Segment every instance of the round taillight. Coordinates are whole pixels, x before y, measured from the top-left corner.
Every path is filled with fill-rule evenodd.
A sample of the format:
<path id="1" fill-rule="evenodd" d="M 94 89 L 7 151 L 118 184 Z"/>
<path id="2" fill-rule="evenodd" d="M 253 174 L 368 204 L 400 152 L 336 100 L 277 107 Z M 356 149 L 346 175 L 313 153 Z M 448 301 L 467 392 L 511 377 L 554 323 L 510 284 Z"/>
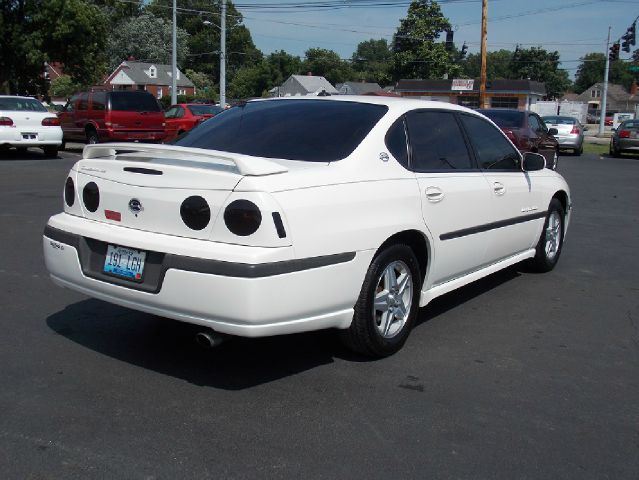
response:
<path id="1" fill-rule="evenodd" d="M 71 177 L 68 177 L 65 183 L 64 196 L 65 201 L 68 206 L 71 207 L 74 205 L 75 197 L 75 192 L 74 183 Z"/>
<path id="2" fill-rule="evenodd" d="M 261 224 L 262 218 L 260 210 L 253 202 L 246 200 L 237 200 L 228 205 L 224 213 L 224 220 L 227 227 L 233 234 L 240 236 L 247 236 L 256 232 Z"/>
<path id="3" fill-rule="evenodd" d="M 205 199 L 200 196 L 191 196 L 183 201 L 180 208 L 180 214 L 182 219 L 186 226 L 187 226 L 193 230 L 202 230 L 209 224 L 211 216 L 210 208 Z"/>
<path id="4" fill-rule="evenodd" d="M 85 186 L 83 190 L 83 201 L 86 208 L 91 212 L 96 212 L 98 208 L 100 199 L 99 190 L 97 184 L 93 182 L 88 182 Z"/>

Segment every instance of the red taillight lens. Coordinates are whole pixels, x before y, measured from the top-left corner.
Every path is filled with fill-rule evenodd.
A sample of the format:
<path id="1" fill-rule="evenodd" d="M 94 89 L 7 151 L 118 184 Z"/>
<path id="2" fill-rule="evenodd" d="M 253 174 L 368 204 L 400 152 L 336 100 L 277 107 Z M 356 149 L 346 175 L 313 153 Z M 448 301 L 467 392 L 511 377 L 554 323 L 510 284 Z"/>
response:
<path id="1" fill-rule="evenodd" d="M 573 126 L 572 130 L 571 130 L 570 134 L 580 134 L 580 130 L 577 126 Z"/>
<path id="2" fill-rule="evenodd" d="M 630 136 L 630 131 L 626 130 L 621 130 L 619 133 L 619 138 L 629 138 Z"/>
<path id="3" fill-rule="evenodd" d="M 43 119 L 41 123 L 43 127 L 44 126 L 60 126 L 60 119 L 57 117 L 48 117 Z"/>
<path id="4" fill-rule="evenodd" d="M 12 119 L 8 117 L 0 117 L 0 126 L 13 126 L 14 124 Z"/>

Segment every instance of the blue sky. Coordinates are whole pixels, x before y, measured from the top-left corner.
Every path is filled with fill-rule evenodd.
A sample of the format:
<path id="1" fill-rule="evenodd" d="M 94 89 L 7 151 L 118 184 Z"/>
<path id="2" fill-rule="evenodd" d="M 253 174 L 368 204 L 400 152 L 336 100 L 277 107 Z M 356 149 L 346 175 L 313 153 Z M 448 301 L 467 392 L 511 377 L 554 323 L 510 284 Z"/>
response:
<path id="1" fill-rule="evenodd" d="M 488 50 L 497 50 L 501 48 L 514 49 L 517 43 L 525 47 L 538 46 L 560 52 L 563 66 L 573 76 L 579 63 L 579 58 L 589 52 L 605 52 L 608 26 L 612 27 L 611 40 L 619 39 L 639 13 L 639 0 L 496 0 L 488 0 Z M 401 6 L 374 8 L 350 8 L 318 12 L 301 12 L 297 11 L 273 12 L 237 7 L 243 14 L 257 47 L 267 54 L 281 49 L 301 57 L 308 48 L 317 47 L 335 50 L 343 58 L 350 58 L 358 43 L 363 40 L 385 38 L 390 41 L 400 19 L 406 16 L 408 0 Z M 480 43 L 481 0 L 442 0 L 440 6 L 455 28 L 455 42 L 459 47 L 465 40 L 471 52 L 478 52 Z M 278 3 L 291 3 L 291 0 L 236 0 L 236 4 L 272 5 Z"/>

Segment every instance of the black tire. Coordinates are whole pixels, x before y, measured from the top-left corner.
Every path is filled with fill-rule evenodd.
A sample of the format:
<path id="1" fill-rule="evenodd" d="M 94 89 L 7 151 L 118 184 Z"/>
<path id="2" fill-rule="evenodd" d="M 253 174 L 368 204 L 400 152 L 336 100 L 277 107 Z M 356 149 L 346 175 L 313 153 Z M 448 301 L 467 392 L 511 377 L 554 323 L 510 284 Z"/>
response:
<path id="1" fill-rule="evenodd" d="M 564 209 L 559 199 L 553 198 L 549 206 L 543 229 L 536 247 L 536 253 L 535 257 L 529 260 L 528 265 L 533 271 L 540 272 L 548 272 L 552 270 L 558 262 L 563 246 L 565 215 Z M 550 222 L 559 220 L 557 229 L 549 228 Z M 550 241 L 551 245 L 547 245 Z M 550 249 L 550 253 L 547 249 Z"/>
<path id="2" fill-rule="evenodd" d="M 66 150 L 66 141 L 63 141 L 59 148 L 60 151 L 62 151 Z"/>
<path id="3" fill-rule="evenodd" d="M 574 151 L 575 155 L 577 156 L 581 156 L 583 153 L 583 143 L 579 148 Z"/>
<path id="4" fill-rule="evenodd" d="M 394 244 L 379 252 L 370 265 L 365 277 L 358 300 L 354 308 L 353 320 L 349 329 L 340 332 L 341 339 L 348 348 L 366 356 L 381 358 L 391 355 L 401 349 L 409 335 L 418 312 L 421 287 L 421 275 L 418 261 L 412 249 L 405 244 Z M 382 320 L 373 309 L 374 301 L 381 283 L 387 282 L 381 277 L 389 267 L 396 274 L 395 266 L 404 270 L 406 274 L 410 274 L 409 282 L 412 290 L 404 295 L 412 300 L 407 313 L 404 317 L 405 321 L 395 318 L 391 315 L 388 325 L 394 324 L 398 331 L 392 332 L 388 327 L 385 337 L 380 330 L 383 326 Z M 391 307 L 389 302 L 388 312 L 394 311 L 397 307 Z"/>
<path id="5" fill-rule="evenodd" d="M 86 143 L 89 144 L 96 144 L 100 142 L 100 140 L 97 132 L 93 127 L 89 127 L 86 131 Z"/>
<path id="6" fill-rule="evenodd" d="M 56 158 L 58 155 L 58 147 L 56 146 L 45 146 L 44 148 L 43 146 L 44 155 L 49 158 Z"/>
<path id="7" fill-rule="evenodd" d="M 613 143 L 611 142 L 609 150 L 609 154 L 613 157 L 617 158 L 621 156 L 621 152 L 617 149 L 615 148 Z"/>

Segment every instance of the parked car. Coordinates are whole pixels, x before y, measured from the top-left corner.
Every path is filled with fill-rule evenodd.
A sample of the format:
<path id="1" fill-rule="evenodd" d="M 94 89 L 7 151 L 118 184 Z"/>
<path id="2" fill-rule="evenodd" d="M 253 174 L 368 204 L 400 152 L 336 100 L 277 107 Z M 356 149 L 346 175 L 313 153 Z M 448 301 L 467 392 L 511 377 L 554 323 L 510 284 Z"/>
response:
<path id="1" fill-rule="evenodd" d="M 170 140 L 190 130 L 200 123 L 214 116 L 223 111 L 221 107 L 209 104 L 178 104 L 172 106 L 165 112 L 166 130 L 166 140 Z"/>
<path id="2" fill-rule="evenodd" d="M 610 154 L 615 157 L 619 157 L 623 152 L 632 153 L 639 153 L 639 120 L 626 120 L 615 130 L 613 130 L 613 134 L 611 138 L 610 147 Z"/>
<path id="3" fill-rule="evenodd" d="M 547 167 L 553 170 L 557 168 L 558 160 L 559 144 L 553 135 L 558 133 L 556 129 L 548 129 L 539 115 L 533 112 L 504 109 L 479 109 L 478 111 L 489 118 L 499 126 L 506 135 L 521 152 L 533 152 L 541 154 L 546 158 L 546 163 Z"/>
<path id="4" fill-rule="evenodd" d="M 14 147 L 20 150 L 25 150 L 30 147 L 38 147 L 43 149 L 45 155 L 49 157 L 56 157 L 62 142 L 62 132 L 59 119 L 45 108 L 42 103 L 32 97 L 12 96 L 1 95 L 0 100 L 0 147 L 5 148 Z"/>
<path id="5" fill-rule="evenodd" d="M 65 142 L 71 141 L 84 142 L 91 144 L 113 141 L 133 141 L 162 142 L 165 136 L 165 123 L 164 114 L 159 104 L 153 95 L 145 91 L 92 91 L 74 95 L 67 103 L 62 112 L 58 113 L 63 131 Z"/>
<path id="6" fill-rule="evenodd" d="M 378 357 L 394 353 L 405 343 L 421 306 L 446 293 L 513 264 L 527 260 L 533 269 L 549 272 L 558 262 L 573 206 L 568 185 L 558 173 L 545 169 L 545 157 L 531 152 L 521 154 L 499 128 L 482 115 L 461 106 L 399 98 L 353 96 L 252 100 L 218 115 L 170 145 L 116 144 L 86 146 L 83 158 L 72 167 L 64 187 L 64 212 L 49 218 L 43 237 L 44 258 L 55 283 L 111 303 L 208 327 L 199 337 L 213 343 L 223 334 L 256 337 L 330 328 L 338 329 L 344 342 L 357 352 Z"/>
<path id="7" fill-rule="evenodd" d="M 607 114 L 604 119 L 605 126 L 612 126 L 613 124 L 613 115 L 609 115 Z"/>
<path id="8" fill-rule="evenodd" d="M 581 124 L 577 118 L 565 116 L 544 116 L 542 118 L 547 127 L 556 129 L 558 133 L 554 135 L 558 143 L 560 150 L 565 149 L 571 149 L 575 155 L 581 155 L 583 151 L 584 133 L 588 128 Z"/>

